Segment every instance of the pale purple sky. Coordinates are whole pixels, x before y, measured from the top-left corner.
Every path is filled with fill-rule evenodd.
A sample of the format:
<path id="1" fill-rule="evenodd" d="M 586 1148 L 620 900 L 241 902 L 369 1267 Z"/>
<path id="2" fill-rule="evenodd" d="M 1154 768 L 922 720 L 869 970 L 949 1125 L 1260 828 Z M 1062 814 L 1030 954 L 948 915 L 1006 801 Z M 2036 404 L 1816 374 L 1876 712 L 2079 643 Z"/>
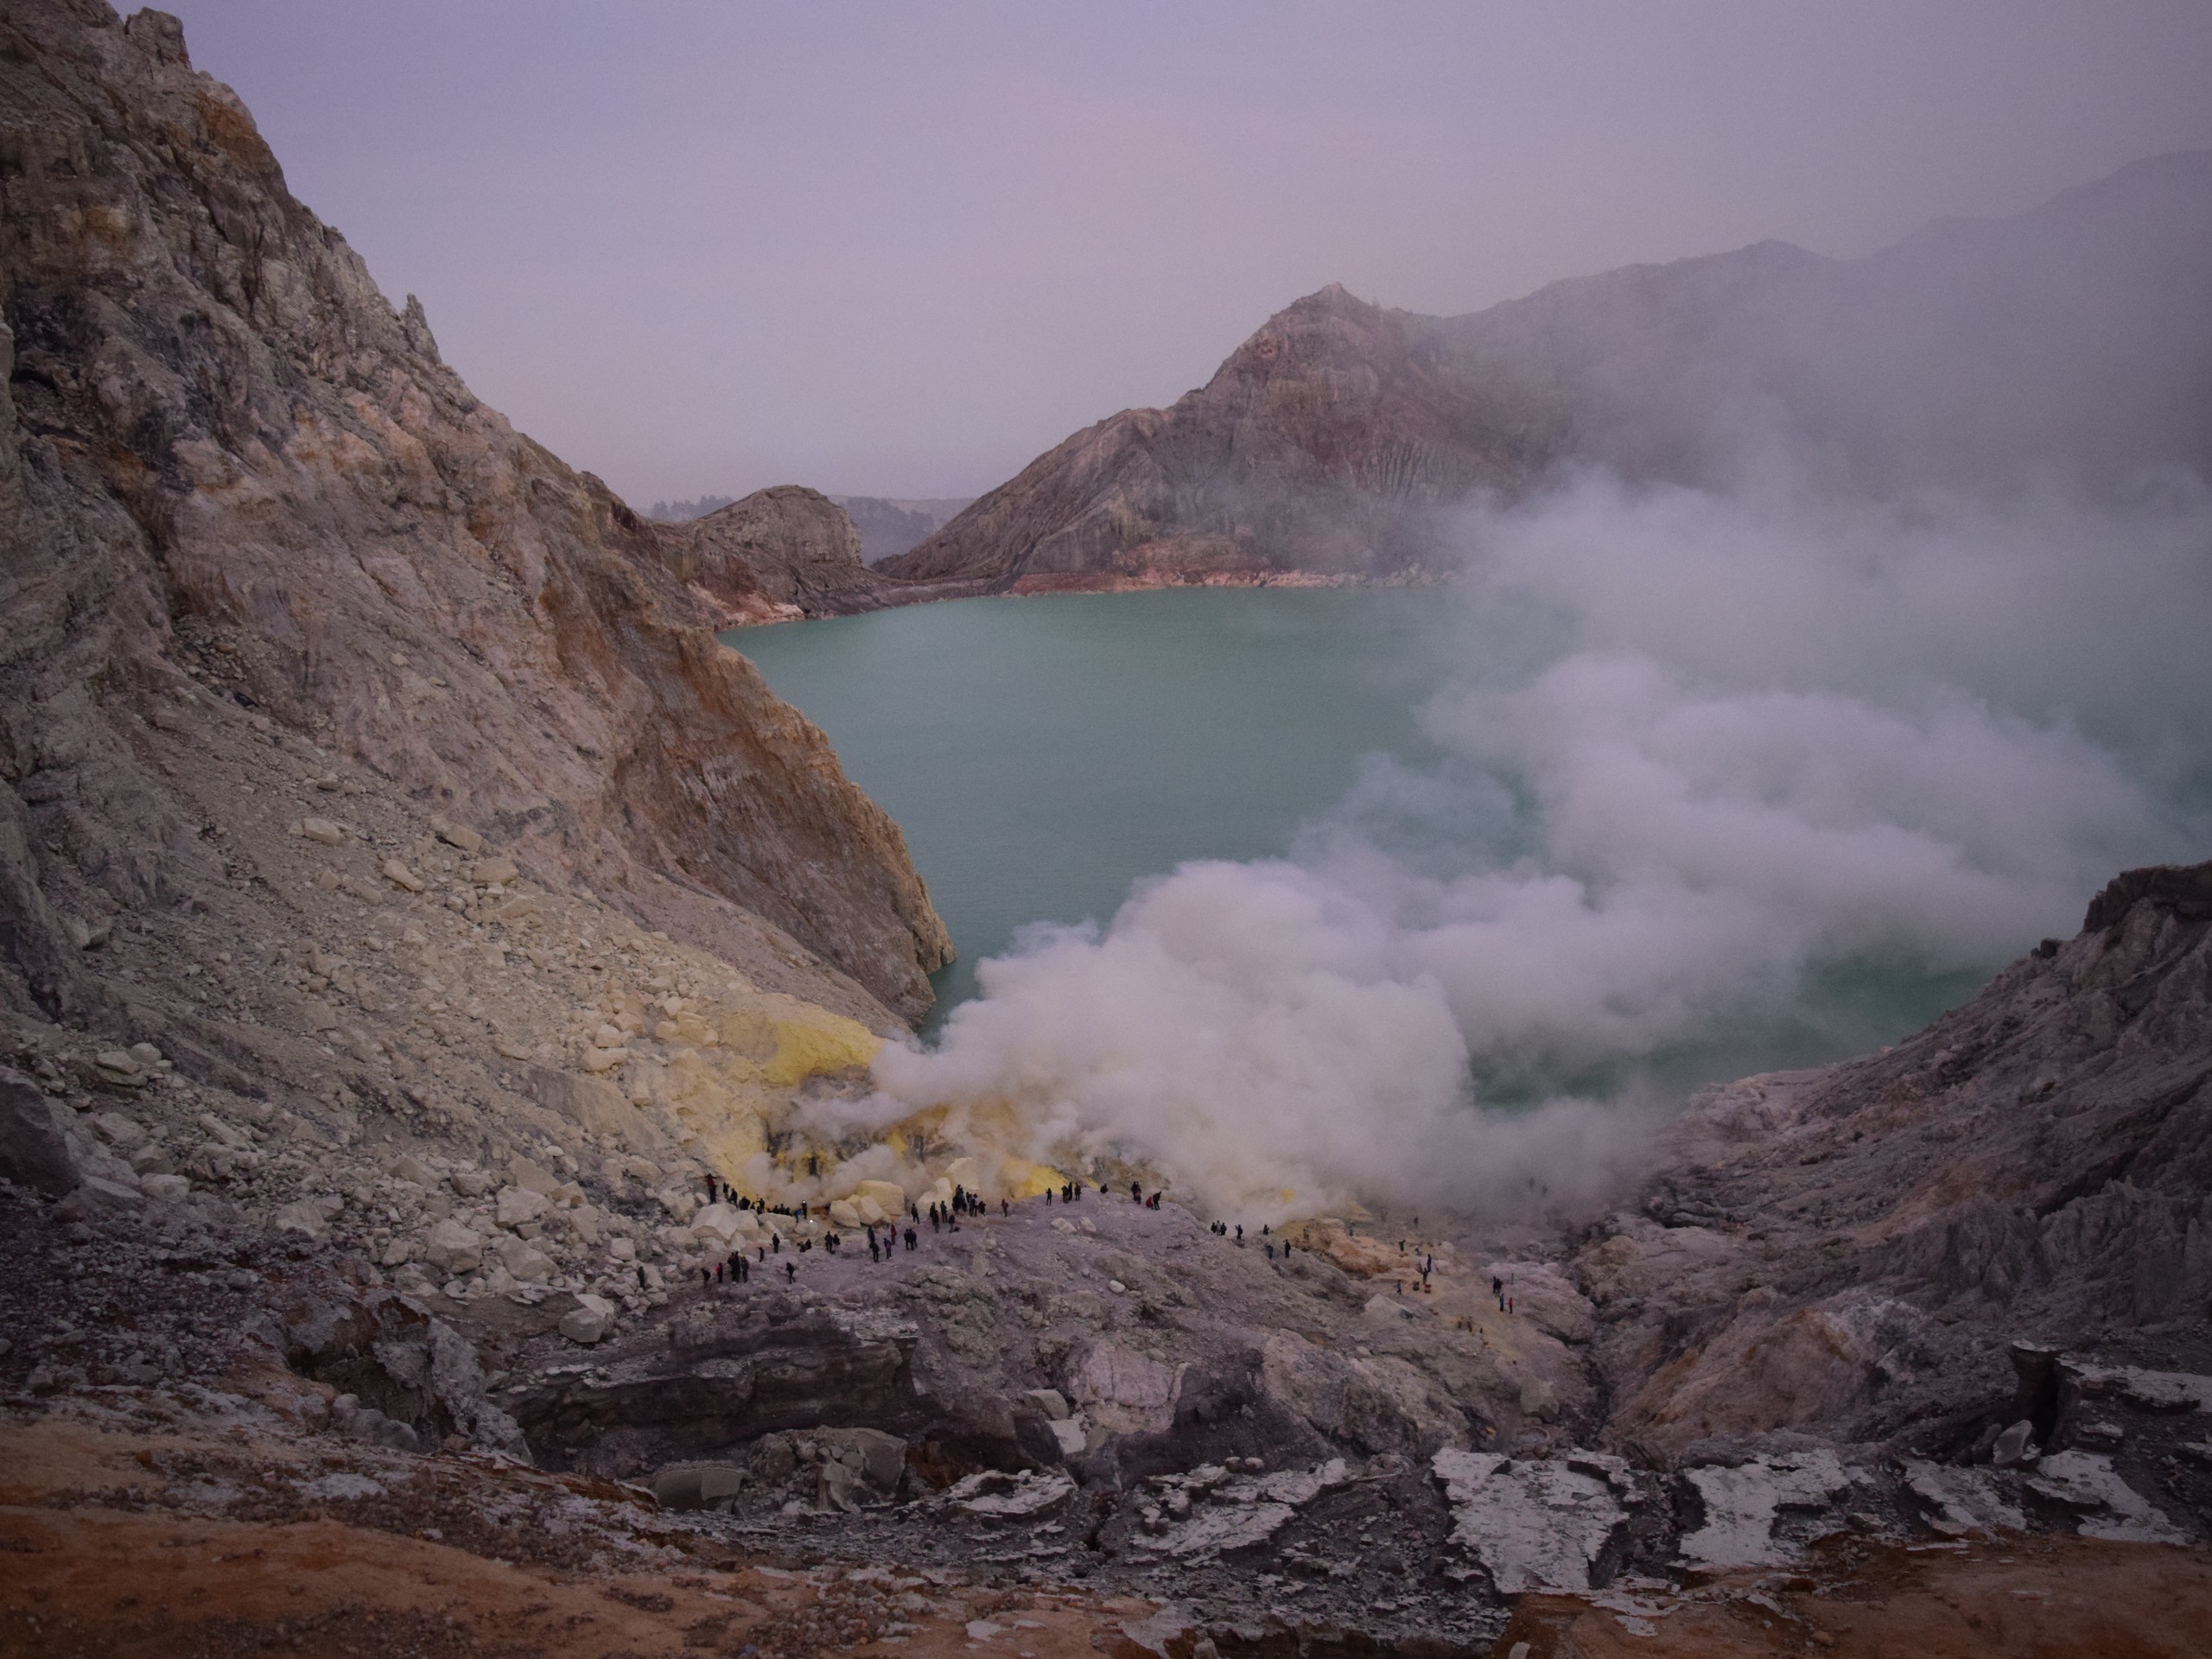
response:
<path id="1" fill-rule="evenodd" d="M 1071 431 L 1125 406 L 1171 402 L 1282 304 L 1334 280 L 1376 302 L 1442 315 L 1471 310 L 1565 276 L 1779 238 L 1839 256 L 1867 253 L 1939 215 L 2011 213 L 2145 155 L 2212 145 L 2212 7 L 2201 0 L 1624 0 L 1021 3 L 503 0 L 175 0 L 195 62 L 246 98 L 301 198 L 347 235 L 391 298 L 418 293 L 448 360 L 519 426 L 636 503 L 798 481 L 837 493 L 950 496 L 988 488 Z"/>

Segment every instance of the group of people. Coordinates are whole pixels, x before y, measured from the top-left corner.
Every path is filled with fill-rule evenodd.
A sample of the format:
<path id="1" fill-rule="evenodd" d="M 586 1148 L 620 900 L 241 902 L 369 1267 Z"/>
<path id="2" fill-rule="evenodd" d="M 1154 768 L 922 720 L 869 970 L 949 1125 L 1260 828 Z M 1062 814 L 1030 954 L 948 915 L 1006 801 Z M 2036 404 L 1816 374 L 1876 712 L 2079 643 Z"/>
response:
<path id="1" fill-rule="evenodd" d="M 960 1230 L 960 1217 L 988 1215 L 988 1202 L 957 1184 L 949 1200 L 932 1203 L 925 1210 L 917 1200 L 910 1200 L 902 1243 L 909 1253 L 918 1249 L 918 1225 L 926 1219 L 931 1231 Z M 707 1185 L 710 1201 L 728 1202 L 759 1213 L 791 1216 L 803 1223 L 810 1219 L 810 1205 L 803 1200 L 798 1206 L 770 1206 L 763 1200 L 748 1199 L 710 1174 Z M 888 1263 L 901 1242 L 900 1224 L 896 1222 L 868 1224 L 866 1230 L 870 1261 Z M 753 1265 L 740 1248 L 721 1264 L 701 1268 L 703 1285 L 749 1282 Z M 1084 1183 L 1079 1179 L 1064 1182 L 1043 1193 L 1046 1202 L 1077 1203 L 1083 1196 Z M 1268 1259 L 1288 1258 L 1294 1247 L 1288 1239 L 1277 1240 L 1265 1224 L 1258 1230 Z M 1153 1211 L 1160 1207 L 1164 1189 L 1146 1193 L 1140 1181 L 1130 1181 L 1131 1200 Z M 766 1243 L 754 1247 L 759 1262 L 783 1250 L 783 1236 L 772 1229 Z M 825 1252 L 836 1255 L 846 1240 L 834 1229 L 821 1240 Z M 1232 1224 L 1218 1220 L 1210 1223 L 1208 1230 L 1218 1236 L 1232 1236 Z M 1239 1223 L 1233 1226 L 1233 1239 L 1241 1248 L 1245 1243 L 1245 1228 Z M 1426 1289 L 1434 1260 L 1431 1255 L 1421 1269 L 1422 1287 Z M 799 1254 L 812 1249 L 814 1240 L 802 1236 L 794 1247 Z M 797 1263 L 784 1262 L 787 1282 L 796 1279 Z M 1011 1215 L 1010 1202 L 1002 1197 L 999 1202 L 1002 1218 Z"/>
<path id="2" fill-rule="evenodd" d="M 938 1231 L 942 1224 L 955 1231 L 959 1230 L 959 1217 L 963 1215 L 973 1217 L 988 1213 L 988 1205 L 980 1196 L 968 1192 L 963 1185 L 956 1185 L 950 1201 L 943 1204 L 934 1203 L 930 1206 L 927 1216 L 932 1232 Z M 1010 1208 L 1006 1200 L 1001 1199 L 1002 1216 L 1010 1214 Z"/>

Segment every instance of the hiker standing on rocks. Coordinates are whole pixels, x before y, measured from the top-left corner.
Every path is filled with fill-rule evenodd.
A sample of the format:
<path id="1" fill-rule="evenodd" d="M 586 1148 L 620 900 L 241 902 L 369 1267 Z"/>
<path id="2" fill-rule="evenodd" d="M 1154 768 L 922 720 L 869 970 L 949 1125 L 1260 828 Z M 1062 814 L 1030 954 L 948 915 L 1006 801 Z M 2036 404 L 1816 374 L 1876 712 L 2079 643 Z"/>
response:
<path id="1" fill-rule="evenodd" d="M 910 1253 L 918 1249 L 918 1232 L 914 1227 L 910 1226 L 906 1230 L 905 1237 L 906 1247 Z"/>
<path id="2" fill-rule="evenodd" d="M 785 1262 L 785 1266 L 787 1277 L 787 1283 L 795 1282 L 797 1268 L 795 1262 Z"/>

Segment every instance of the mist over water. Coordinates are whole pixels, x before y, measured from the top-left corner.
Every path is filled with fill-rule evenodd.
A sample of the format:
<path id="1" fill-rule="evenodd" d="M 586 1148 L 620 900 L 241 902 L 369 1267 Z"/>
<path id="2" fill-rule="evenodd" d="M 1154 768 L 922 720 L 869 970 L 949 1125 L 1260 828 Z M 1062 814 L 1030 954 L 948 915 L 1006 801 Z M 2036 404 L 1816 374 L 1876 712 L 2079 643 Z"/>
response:
<path id="1" fill-rule="evenodd" d="M 1072 601 L 1053 624 L 1129 642 L 1196 599 L 1218 620 L 1281 600 L 1344 601 L 1337 624 L 1366 604 L 1408 602 L 1419 625 L 1332 634 L 1332 674 L 1382 652 L 1366 695 L 1395 698 L 1419 728 L 1346 745 L 1328 684 L 1302 707 L 1262 687 L 1238 717 L 1285 753 L 1317 737 L 1349 779 L 1291 830 L 1280 798 L 1249 827 L 1245 848 L 1182 842 L 1210 857 L 1162 861 L 1097 921 L 1033 926 L 976 969 L 979 995 L 949 1009 L 931 1046 L 886 1051 L 875 1099 L 827 1128 L 852 1129 L 944 1107 L 954 1127 L 1046 1160 L 1109 1154 L 1149 1165 L 1215 1204 L 1285 1215 L 1359 1198 L 1518 1207 L 1536 1182 L 1553 1208 L 1601 1205 L 1638 1166 L 1642 1134 L 1700 1084 L 1854 1052 L 1912 1030 L 2043 936 L 2071 934 L 2089 894 L 2121 867 L 2202 855 L 2212 836 L 2203 710 L 2212 708 L 2212 502 L 2189 480 L 2149 480 L 2133 501 L 2091 505 L 2033 490 L 2002 503 L 1934 496 L 1882 504 L 1834 499 L 1780 476 L 1725 491 L 1630 486 L 1592 474 L 1514 510 L 1471 513 L 1455 526 L 1467 573 L 1454 587 L 1414 594 L 1163 594 Z M 1116 835 L 1116 793 L 1178 762 L 1155 728 L 1070 823 L 1071 863 L 1089 837 Z M 963 747 L 963 709 L 932 699 L 906 734 L 918 760 Z M 1134 666 L 1189 730 L 1223 717 L 1152 662 Z M 1018 767 L 973 782 L 1016 817 L 1056 784 Z M 969 605 L 970 624 L 1019 639 L 1046 601 Z M 1249 777 L 1187 772 L 1181 798 L 1232 810 Z M 1067 698 L 1071 660 L 1048 652 L 1036 696 Z M 1147 848 L 1171 848 L 1193 823 L 1152 823 Z M 808 708 L 810 696 L 769 652 L 770 677 Z M 1071 753 L 1115 711 L 1066 726 Z M 803 625 L 776 643 L 796 657 L 822 625 Z M 927 831 L 915 836 L 924 875 L 938 880 Z"/>

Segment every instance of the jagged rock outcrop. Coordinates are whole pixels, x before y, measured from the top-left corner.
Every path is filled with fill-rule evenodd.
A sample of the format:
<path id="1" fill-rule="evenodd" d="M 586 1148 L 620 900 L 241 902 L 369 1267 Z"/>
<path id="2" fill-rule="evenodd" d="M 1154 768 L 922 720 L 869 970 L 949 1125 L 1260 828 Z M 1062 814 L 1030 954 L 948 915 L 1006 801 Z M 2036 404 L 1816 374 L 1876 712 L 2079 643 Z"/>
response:
<path id="1" fill-rule="evenodd" d="M 2127 872 L 2093 901 L 2082 934 L 2045 944 L 2003 972 L 1974 1000 L 1890 1050 L 1821 1071 L 1749 1078 L 1702 1097 L 1677 1129 L 1677 1160 L 1642 1208 L 1606 1223 L 1574 1262 L 1602 1322 L 1592 1357 L 1611 1387 L 1614 1435 L 1669 1454 L 1786 1430 L 1951 1453 L 1988 1443 L 2022 1413 L 2016 1342 L 2079 1349 L 2101 1341 L 2135 1341 L 2177 1370 L 2203 1370 L 2202 1322 L 2212 1295 L 2212 865 Z"/>
<path id="2" fill-rule="evenodd" d="M 124 25 L 103 4 L 26 0 L 0 22 L 0 357 L 10 371 L 0 419 L 0 995 L 60 1016 L 115 1003 L 86 976 L 57 904 L 90 922 L 176 910 L 207 885 L 247 880 L 222 858 L 222 823 L 185 802 L 149 747 L 149 734 L 212 697 L 269 721 L 271 744 L 314 739 L 364 761 L 423 804 L 494 836 L 522 870 L 555 886 L 581 882 L 649 924 L 706 945 L 764 929 L 800 944 L 910 1019 L 930 1006 L 926 976 L 950 950 L 894 825 L 844 779 L 825 741 L 709 632 L 721 618 L 663 566 L 652 530 L 592 476 L 571 470 L 478 402 L 440 357 L 420 304 L 389 305 L 344 239 L 297 202 L 238 99 L 189 64 L 175 20 L 142 11 Z"/>
<path id="3" fill-rule="evenodd" d="M 861 536 L 845 510 L 818 492 L 797 485 L 766 488 L 685 524 L 653 526 L 671 571 L 728 609 L 734 622 L 756 622 L 854 613 L 893 603 L 887 584 L 863 563 Z"/>
<path id="4" fill-rule="evenodd" d="M 2212 151 L 2147 160 L 2008 220 L 1946 220 L 1867 260 L 1832 260 L 1781 243 L 1564 282 L 1474 315 L 1443 320 L 1366 304 L 1334 285 L 1286 308 L 1236 350 L 1208 383 L 1164 410 L 1128 410 L 1073 435 L 882 570 L 902 579 L 964 577 L 1019 590 L 1169 582 L 1403 577 L 1451 563 L 1448 509 L 1485 493 L 1513 496 L 1575 465 L 1599 463 L 1634 477 L 1708 482 L 1779 458 L 1827 480 L 1889 491 L 2055 471 L 2107 486 L 2164 463 L 2212 466 Z"/>

